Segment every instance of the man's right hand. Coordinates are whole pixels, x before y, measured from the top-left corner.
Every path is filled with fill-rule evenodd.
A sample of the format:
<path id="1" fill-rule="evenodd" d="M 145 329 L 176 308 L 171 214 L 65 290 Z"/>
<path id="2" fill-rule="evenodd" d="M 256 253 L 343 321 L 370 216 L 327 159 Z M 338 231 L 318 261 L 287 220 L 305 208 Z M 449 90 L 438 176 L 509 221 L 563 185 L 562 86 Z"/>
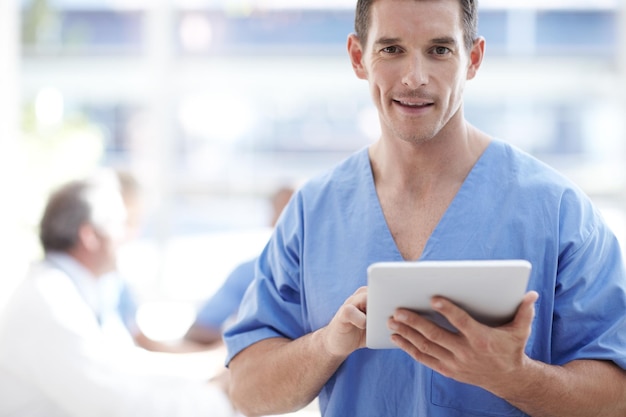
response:
<path id="1" fill-rule="evenodd" d="M 344 358 L 351 354 L 354 351 L 365 346 L 366 313 L 367 297 L 367 287 L 361 287 L 349 297 L 339 309 L 329 324 L 323 330 L 323 338 L 325 350 L 332 356 Z"/>

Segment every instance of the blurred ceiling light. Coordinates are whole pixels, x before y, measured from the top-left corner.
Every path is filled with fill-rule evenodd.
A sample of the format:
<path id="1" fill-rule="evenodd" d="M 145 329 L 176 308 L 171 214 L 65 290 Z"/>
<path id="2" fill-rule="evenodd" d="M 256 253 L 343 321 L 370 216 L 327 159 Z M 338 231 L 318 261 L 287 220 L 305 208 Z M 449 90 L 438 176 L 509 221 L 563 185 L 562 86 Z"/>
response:
<path id="1" fill-rule="evenodd" d="M 143 8 L 150 3 L 150 0 L 48 0 L 48 2 L 54 9 L 69 9 L 92 10 L 110 9 L 119 10 L 134 10 Z"/>
<path id="2" fill-rule="evenodd" d="M 252 106 L 247 100 L 240 98 L 238 94 L 213 93 L 208 96 L 185 98 L 179 108 L 179 120 L 184 130 L 188 134 L 222 142 L 231 142 L 237 140 L 251 129 L 256 119 L 256 112 Z"/>
<path id="3" fill-rule="evenodd" d="M 64 99 L 62 94 L 57 88 L 47 87 L 41 90 L 40 90 L 35 99 L 35 114 L 39 125 L 43 127 L 47 127 L 60 124 L 63 119 L 64 111 Z"/>
<path id="4" fill-rule="evenodd" d="M 182 18 L 180 26 L 180 36 L 183 47 L 185 50 L 193 52 L 198 52 L 207 50 L 210 46 L 213 38 L 212 26 L 207 17 L 197 14 L 191 14 Z"/>

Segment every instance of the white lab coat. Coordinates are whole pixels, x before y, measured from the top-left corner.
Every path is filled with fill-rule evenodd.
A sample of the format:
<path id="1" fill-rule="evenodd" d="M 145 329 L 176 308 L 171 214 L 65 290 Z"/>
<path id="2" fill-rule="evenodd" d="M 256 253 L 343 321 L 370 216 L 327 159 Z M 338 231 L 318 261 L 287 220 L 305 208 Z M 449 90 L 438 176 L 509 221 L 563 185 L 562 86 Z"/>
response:
<path id="1" fill-rule="evenodd" d="M 97 286 L 92 285 L 78 264 L 61 255 L 61 262 L 66 268 L 45 261 L 35 266 L 18 288 L 0 316 L 0 417 L 222 417 L 235 415 L 226 396 L 220 389 L 207 383 L 208 376 L 202 379 L 199 375 L 176 375 L 170 363 L 161 360 L 163 354 L 149 352 L 135 347 L 128 335 L 123 334 L 121 322 L 101 320 L 107 313 L 98 300 Z"/>

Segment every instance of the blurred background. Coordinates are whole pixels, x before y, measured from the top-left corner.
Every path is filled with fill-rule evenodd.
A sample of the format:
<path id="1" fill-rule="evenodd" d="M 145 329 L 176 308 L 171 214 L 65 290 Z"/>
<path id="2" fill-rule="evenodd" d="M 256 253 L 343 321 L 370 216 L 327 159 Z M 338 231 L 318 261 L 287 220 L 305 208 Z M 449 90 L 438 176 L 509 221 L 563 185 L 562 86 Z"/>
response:
<path id="1" fill-rule="evenodd" d="M 282 184 L 297 185 L 377 138 L 377 118 L 365 82 L 355 79 L 344 46 L 353 25 L 353 0 L 0 0 L 0 284 L 0 308 L 30 262 L 41 255 L 36 235 L 38 221 L 47 193 L 60 183 L 104 165 L 131 171 L 144 186 L 145 217 L 139 238 L 124 251 L 121 266 L 148 305 L 157 306 L 152 313 L 178 311 L 179 322 L 191 319 L 189 307 L 212 294 L 235 264 L 260 252 L 269 234 L 270 194 Z M 487 57 L 477 78 L 469 83 L 466 98 L 467 118 L 482 129 L 516 145 L 554 166 L 581 186 L 601 208 L 620 240 L 626 233 L 626 2 L 617 0 L 481 0 L 479 31 L 487 40 Z"/>

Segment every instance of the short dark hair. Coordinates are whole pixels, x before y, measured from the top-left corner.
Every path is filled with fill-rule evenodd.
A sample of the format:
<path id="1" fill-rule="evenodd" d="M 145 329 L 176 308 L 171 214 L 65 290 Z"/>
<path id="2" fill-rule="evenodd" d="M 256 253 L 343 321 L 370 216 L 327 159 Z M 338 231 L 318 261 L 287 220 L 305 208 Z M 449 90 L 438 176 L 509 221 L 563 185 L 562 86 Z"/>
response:
<path id="1" fill-rule="evenodd" d="M 80 228 L 85 224 L 90 224 L 95 228 L 104 233 L 108 233 L 111 228 L 111 222 L 117 220 L 121 215 L 117 208 L 123 206 L 119 179 L 107 170 L 84 179 L 70 181 L 62 185 L 49 195 L 39 226 L 39 236 L 44 252 L 57 251 L 68 251 L 79 243 Z"/>
<path id="2" fill-rule="evenodd" d="M 86 195 L 90 185 L 83 181 L 73 181 L 66 184 L 51 194 L 46 205 L 40 224 L 39 237 L 45 252 L 54 251 L 67 251 L 76 245 L 79 240 L 79 230 L 82 224 L 89 222 L 91 215 L 91 208 Z"/>
<path id="3" fill-rule="evenodd" d="M 462 22 L 464 34 L 464 42 L 467 49 L 470 50 L 478 36 L 478 0 L 459 0 L 462 11 Z M 370 13 L 371 7 L 375 0 L 358 0 L 355 13 L 355 32 L 363 46 L 367 43 L 368 34 L 370 23 Z"/>

